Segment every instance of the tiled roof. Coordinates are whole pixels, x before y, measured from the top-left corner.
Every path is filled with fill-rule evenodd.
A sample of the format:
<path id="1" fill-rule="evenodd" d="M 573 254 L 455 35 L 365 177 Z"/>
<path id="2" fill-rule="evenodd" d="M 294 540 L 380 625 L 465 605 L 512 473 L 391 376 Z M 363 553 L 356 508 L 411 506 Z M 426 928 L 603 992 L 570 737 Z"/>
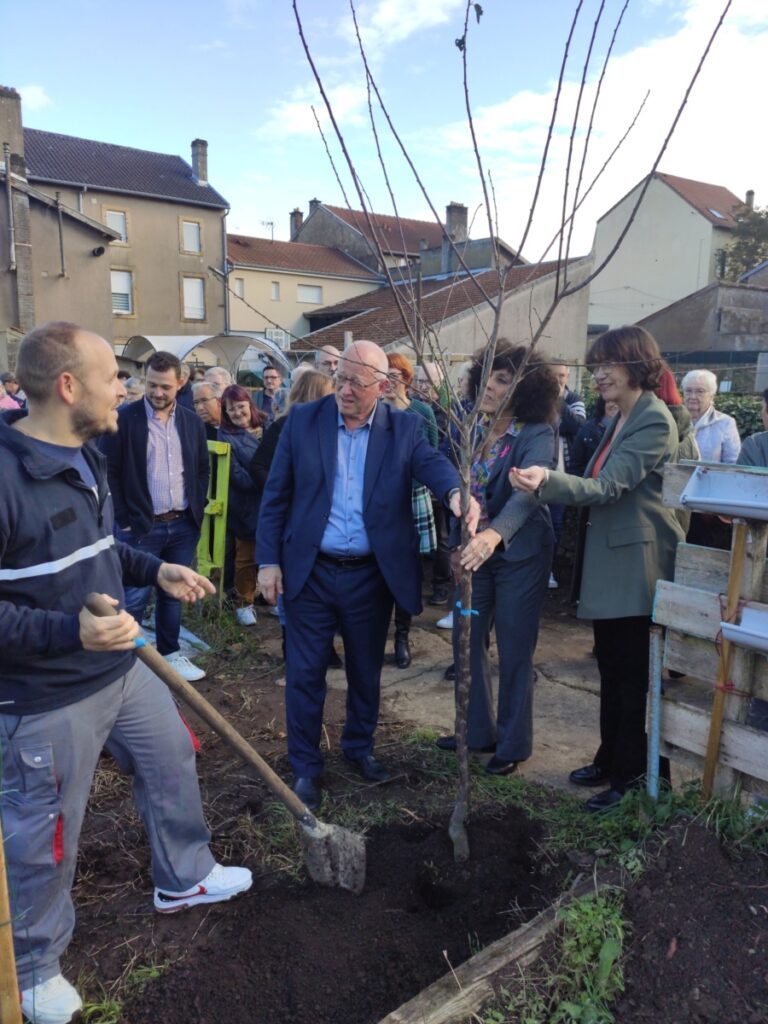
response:
<path id="1" fill-rule="evenodd" d="M 328 275 L 359 278 L 376 282 L 382 279 L 368 268 L 336 248 L 321 245 L 279 241 L 236 234 L 227 234 L 227 250 L 229 262 L 236 265 L 284 270 L 315 275 Z"/>
<path id="2" fill-rule="evenodd" d="M 218 208 L 227 208 L 227 201 L 209 185 L 199 185 L 194 181 L 191 166 L 178 156 L 152 152 L 33 129 L 24 128 L 25 161 L 29 180 L 58 184 L 83 185 L 106 191 L 155 197 L 173 201 Z"/>
<path id="3" fill-rule="evenodd" d="M 351 211 L 345 208 L 322 204 L 326 209 L 363 234 L 375 246 L 374 238 L 378 239 L 384 253 L 418 255 L 422 238 L 430 249 L 441 245 L 444 231 L 443 227 L 434 221 L 425 221 L 371 213 L 370 218 L 375 228 L 375 233 L 371 232 L 366 215 L 361 211 Z"/>
<path id="4" fill-rule="evenodd" d="M 307 351 L 330 343 L 343 348 L 345 331 L 352 330 L 356 337 L 371 340 L 385 347 L 407 335 L 393 289 L 385 287 L 320 310 L 315 310 L 312 315 L 347 314 L 343 320 L 296 340 L 290 348 L 297 351 Z M 499 293 L 499 279 L 497 271 L 488 271 L 473 277 L 461 277 L 422 282 L 421 313 L 425 324 L 436 328 L 445 320 L 481 304 L 485 301 L 481 287 L 491 299 Z M 555 270 L 557 265 L 556 260 L 536 265 L 526 265 L 512 268 L 507 274 L 505 292 L 509 292 Z M 412 293 L 410 287 L 400 285 L 404 306 L 412 306 Z"/>
<path id="5" fill-rule="evenodd" d="M 733 228 L 736 223 L 732 215 L 734 209 L 744 205 L 744 201 L 725 187 L 658 172 L 655 176 L 664 182 L 697 210 L 715 226 Z"/>

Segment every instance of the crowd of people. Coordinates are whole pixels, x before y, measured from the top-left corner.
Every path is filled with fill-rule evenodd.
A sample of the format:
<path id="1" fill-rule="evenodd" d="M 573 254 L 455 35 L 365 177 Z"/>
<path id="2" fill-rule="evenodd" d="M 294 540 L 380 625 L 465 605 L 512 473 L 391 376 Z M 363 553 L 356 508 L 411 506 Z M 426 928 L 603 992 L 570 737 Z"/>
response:
<path id="1" fill-rule="evenodd" d="M 422 563 L 431 565 L 430 604 L 448 608 L 440 624 L 453 630 L 454 678 L 459 660 L 461 612 L 469 617 L 469 750 L 490 755 L 484 769 L 493 776 L 511 775 L 533 750 L 534 651 L 547 588 L 558 587 L 554 561 L 567 507 L 578 509 L 574 588 L 579 618 L 592 620 L 600 685 L 599 743 L 592 761 L 571 771 L 570 782 L 598 790 L 585 804 L 592 813 L 612 809 L 646 773 L 645 712 L 651 608 L 657 580 L 671 578 L 679 541 L 718 543 L 723 526 L 695 516 L 690 524 L 661 502 L 663 467 L 680 457 L 768 466 L 768 390 L 762 395 L 765 431 L 741 443 L 735 421 L 714 408 L 717 380 L 708 369 L 685 374 L 681 393 L 651 334 L 636 325 L 607 331 L 592 344 L 585 360 L 599 393 L 590 417 L 565 364 L 503 340 L 462 367 L 460 391 L 453 392 L 436 363 L 420 364 L 360 339 L 341 352 L 327 345 L 285 379 L 280 366 L 265 367 L 262 390 L 251 393 L 221 367 L 198 370 L 161 351 L 147 359 L 142 380 L 118 371 L 111 344 L 88 331 L 63 321 L 33 330 L 20 344 L 16 372 L 0 376 L 0 619 L 6 656 L 0 687 L 0 802 L 14 906 L 14 938 L 24 1013 L 39 1024 L 67 1022 L 81 1002 L 58 965 L 75 925 L 70 889 L 86 801 L 99 754 L 105 747 L 133 777 L 135 798 L 151 844 L 155 908 L 161 913 L 230 898 L 252 885 L 248 869 L 217 864 L 211 854 L 195 770 L 194 741 L 163 685 L 134 656 L 147 606 L 154 593 L 156 648 L 179 673 L 194 683 L 205 672 L 180 650 L 181 605 L 215 592 L 194 567 L 211 475 L 208 441 L 228 443 L 230 460 L 224 591 L 240 626 L 257 627 L 257 599 L 274 606 L 283 631 L 287 744 L 295 791 L 311 810 L 321 803 L 323 780 L 321 741 L 327 669 L 343 665 L 333 643 L 341 635 L 348 691 L 341 754 L 368 782 L 384 783 L 392 776 L 375 749 L 382 664 L 393 614 L 395 664 L 405 670 L 412 662 L 411 621 L 422 609 Z M 118 613 L 99 619 L 84 606 L 90 592 L 103 593 Z M 464 572 L 472 573 L 472 608 L 463 608 L 456 584 Z M 462 500 L 457 441 L 463 436 L 470 487 Z M 436 739 L 440 750 L 455 752 L 458 738 L 453 733 Z M 494 671 L 489 653 L 493 632 L 499 667 Z"/>

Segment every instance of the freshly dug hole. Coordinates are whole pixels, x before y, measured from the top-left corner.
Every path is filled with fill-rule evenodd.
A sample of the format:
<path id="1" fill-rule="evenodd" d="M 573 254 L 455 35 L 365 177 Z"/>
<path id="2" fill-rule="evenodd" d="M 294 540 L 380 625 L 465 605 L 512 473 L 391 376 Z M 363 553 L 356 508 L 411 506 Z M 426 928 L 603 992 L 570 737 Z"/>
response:
<path id="1" fill-rule="evenodd" d="M 362 896 L 312 887 L 275 886 L 211 911 L 185 961 L 172 968 L 124 1008 L 124 1019 L 132 1024 L 190 1024 L 197 1021 L 212 1024 L 374 1024 L 450 969 L 447 963 L 460 964 L 487 943 L 514 929 L 544 908 L 559 891 L 562 873 L 543 861 L 536 845 L 541 830 L 516 809 L 476 811 L 469 830 L 473 859 L 457 869 L 445 827 L 397 825 L 372 832 L 368 844 L 368 879 Z M 197 909 L 179 917 L 177 926 L 187 935 L 198 927 L 205 911 Z"/>

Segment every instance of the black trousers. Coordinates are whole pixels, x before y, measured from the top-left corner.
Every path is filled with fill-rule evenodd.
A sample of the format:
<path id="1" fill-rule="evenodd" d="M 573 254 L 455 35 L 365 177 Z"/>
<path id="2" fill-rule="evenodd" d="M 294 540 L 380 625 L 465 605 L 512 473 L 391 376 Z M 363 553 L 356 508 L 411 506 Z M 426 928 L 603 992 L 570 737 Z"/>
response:
<path id="1" fill-rule="evenodd" d="M 593 625 L 596 653 L 601 682 L 600 731 L 601 743 L 593 761 L 609 775 L 611 788 L 622 791 L 645 774 L 647 762 L 645 720 L 649 670 L 649 645 L 650 617 L 640 616 L 611 619 L 594 620 Z"/>

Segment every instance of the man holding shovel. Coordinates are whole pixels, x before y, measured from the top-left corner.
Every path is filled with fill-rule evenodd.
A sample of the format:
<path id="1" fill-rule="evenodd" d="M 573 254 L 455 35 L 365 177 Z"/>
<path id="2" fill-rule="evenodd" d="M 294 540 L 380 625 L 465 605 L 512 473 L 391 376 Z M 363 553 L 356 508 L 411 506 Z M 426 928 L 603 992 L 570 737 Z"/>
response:
<path id="1" fill-rule="evenodd" d="M 150 839 L 155 908 L 162 913 L 229 898 L 251 886 L 250 871 L 217 865 L 208 846 L 210 836 L 204 820 L 191 739 L 165 686 L 134 656 L 140 627 L 124 609 L 111 618 L 94 617 L 84 606 L 88 593 L 99 592 L 114 606 L 124 604 L 123 581 L 137 586 L 156 585 L 176 598 L 190 603 L 213 591 L 212 585 L 188 567 L 170 564 L 114 541 L 112 508 L 103 459 L 87 441 L 117 427 L 116 409 L 125 396 L 112 348 L 104 339 L 72 324 L 55 322 L 33 330 L 21 341 L 16 372 L 28 395 L 29 413 L 8 411 L 0 421 L 0 626 L 4 652 L 0 688 L 0 815 L 4 833 L 17 969 L 23 1011 L 33 1024 L 65 1024 L 81 1006 L 79 994 L 60 974 L 59 959 L 69 943 L 75 922 L 71 893 L 79 834 L 94 771 L 103 746 L 134 776 L 134 796 Z"/>

